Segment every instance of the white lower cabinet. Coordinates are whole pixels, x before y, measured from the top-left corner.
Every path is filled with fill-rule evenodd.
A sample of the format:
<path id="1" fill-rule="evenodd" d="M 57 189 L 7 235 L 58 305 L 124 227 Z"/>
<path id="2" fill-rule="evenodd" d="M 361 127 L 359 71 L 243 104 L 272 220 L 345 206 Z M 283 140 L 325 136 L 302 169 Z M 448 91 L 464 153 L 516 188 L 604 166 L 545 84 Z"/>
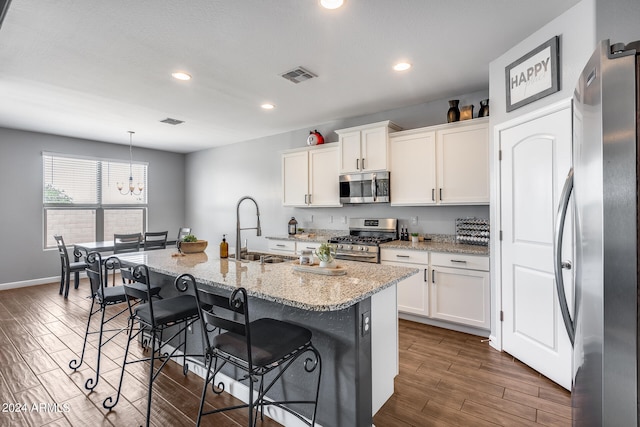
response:
<path id="1" fill-rule="evenodd" d="M 432 318 L 454 322 L 484 329 L 490 329 L 490 282 L 488 257 L 445 253 L 431 253 L 431 275 L 430 314 Z"/>
<path id="2" fill-rule="evenodd" d="M 277 253 L 281 253 L 287 255 L 296 255 L 296 242 L 287 240 L 269 240 L 268 245 L 269 251 Z"/>
<path id="3" fill-rule="evenodd" d="M 428 262 L 429 252 L 421 251 L 407 251 L 390 249 L 381 251 L 381 264 L 414 268 L 419 268 L 421 272 L 402 281 L 397 286 L 397 291 L 398 311 L 423 316 L 429 316 Z"/>
<path id="4" fill-rule="evenodd" d="M 319 242 L 307 242 L 303 241 L 287 240 L 269 239 L 268 248 L 270 252 L 279 253 L 292 256 L 300 254 L 302 250 L 310 250 L 314 251 L 322 244 Z"/>
<path id="5" fill-rule="evenodd" d="M 398 283 L 397 288 L 398 311 L 428 319 L 435 319 L 486 330 L 490 329 L 490 289 L 489 260 L 488 256 L 433 252 L 415 250 L 389 249 L 381 248 L 381 264 L 403 266 L 422 269 L 420 273 L 412 276 Z"/>

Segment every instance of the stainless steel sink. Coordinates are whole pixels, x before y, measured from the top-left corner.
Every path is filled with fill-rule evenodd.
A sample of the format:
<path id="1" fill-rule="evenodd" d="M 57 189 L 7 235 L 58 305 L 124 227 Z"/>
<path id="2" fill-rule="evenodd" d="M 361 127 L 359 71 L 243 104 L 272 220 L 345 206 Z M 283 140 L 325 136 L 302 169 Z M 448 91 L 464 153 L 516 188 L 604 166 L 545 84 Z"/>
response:
<path id="1" fill-rule="evenodd" d="M 247 253 L 242 253 L 241 260 L 252 261 L 260 261 L 262 256 L 264 259 L 264 263 L 281 263 L 283 262 L 298 259 L 294 256 L 280 255 L 276 255 L 268 253 L 260 252 L 249 252 Z M 231 254 L 229 258 L 235 258 L 235 254 Z"/>

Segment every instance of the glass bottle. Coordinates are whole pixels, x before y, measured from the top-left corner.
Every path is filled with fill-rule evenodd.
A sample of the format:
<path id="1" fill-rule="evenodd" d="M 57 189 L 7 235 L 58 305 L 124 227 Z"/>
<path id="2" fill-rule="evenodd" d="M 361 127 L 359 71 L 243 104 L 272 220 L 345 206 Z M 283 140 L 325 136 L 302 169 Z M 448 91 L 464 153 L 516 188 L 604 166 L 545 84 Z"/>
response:
<path id="1" fill-rule="evenodd" d="M 220 244 L 220 258 L 228 258 L 228 244 L 226 241 L 226 235 L 223 235 L 223 238 L 221 243 Z"/>

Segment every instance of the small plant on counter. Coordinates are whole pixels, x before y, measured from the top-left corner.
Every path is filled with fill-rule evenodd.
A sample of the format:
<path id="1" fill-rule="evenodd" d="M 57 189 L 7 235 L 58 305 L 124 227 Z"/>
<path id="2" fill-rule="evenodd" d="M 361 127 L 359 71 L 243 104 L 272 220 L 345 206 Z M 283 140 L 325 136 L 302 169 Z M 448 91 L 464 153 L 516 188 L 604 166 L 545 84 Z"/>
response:
<path id="1" fill-rule="evenodd" d="M 191 234 L 184 236 L 182 241 L 185 242 L 197 242 L 198 240 L 196 236 L 192 234 Z"/>
<path id="2" fill-rule="evenodd" d="M 323 243 L 316 249 L 315 254 L 321 262 L 329 263 L 332 262 L 335 257 L 336 253 L 336 248 L 332 245 L 327 243 Z"/>
<path id="3" fill-rule="evenodd" d="M 419 233 L 415 232 L 411 233 L 411 236 L 414 237 L 418 237 L 419 235 Z"/>

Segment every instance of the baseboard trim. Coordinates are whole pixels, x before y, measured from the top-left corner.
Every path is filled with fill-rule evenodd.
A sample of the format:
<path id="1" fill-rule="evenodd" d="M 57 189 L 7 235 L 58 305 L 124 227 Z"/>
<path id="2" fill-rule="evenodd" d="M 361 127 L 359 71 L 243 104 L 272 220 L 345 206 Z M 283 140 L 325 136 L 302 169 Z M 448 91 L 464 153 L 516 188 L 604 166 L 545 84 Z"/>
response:
<path id="1" fill-rule="evenodd" d="M 21 288 L 25 287 L 36 286 L 45 284 L 58 283 L 60 282 L 60 276 L 54 276 L 52 277 L 48 277 L 15 282 L 0 283 L 0 291 L 5 290 Z M 87 277 L 85 272 L 80 272 L 80 279 Z M 71 278 L 71 286 L 74 286 L 74 277 L 72 273 Z"/>
<path id="2" fill-rule="evenodd" d="M 462 325 L 450 322 L 438 320 L 438 319 L 427 318 L 412 314 L 399 312 L 398 318 L 408 320 L 433 326 L 439 327 L 456 331 L 480 336 L 481 337 L 489 338 L 490 334 L 490 331 L 473 327 L 473 326 Z"/>
<path id="3" fill-rule="evenodd" d="M 13 289 L 34 286 L 45 284 L 48 284 L 60 281 L 60 276 L 53 276 L 55 277 L 42 278 L 23 281 L 16 282 L 12 282 L 0 284 L 0 291 L 3 290 Z M 73 277 L 72 280 L 73 283 Z"/>

